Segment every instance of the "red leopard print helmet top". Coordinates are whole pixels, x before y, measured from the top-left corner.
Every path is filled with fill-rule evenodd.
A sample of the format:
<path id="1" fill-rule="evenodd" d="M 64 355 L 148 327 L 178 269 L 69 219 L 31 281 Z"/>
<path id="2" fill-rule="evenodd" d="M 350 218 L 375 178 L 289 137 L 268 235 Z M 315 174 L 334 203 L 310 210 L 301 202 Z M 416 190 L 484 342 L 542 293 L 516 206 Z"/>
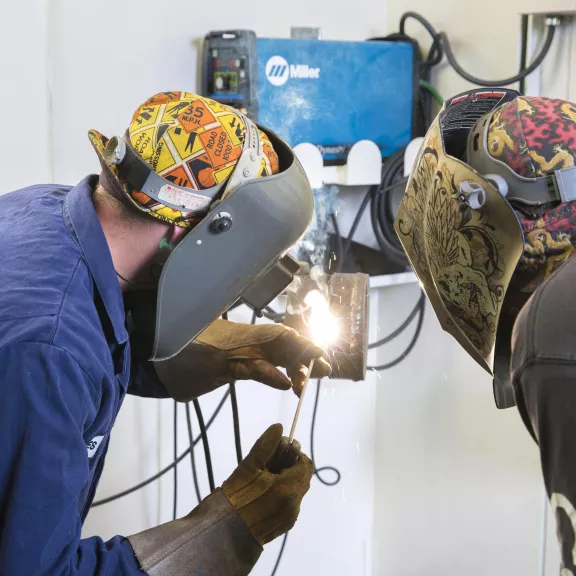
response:
<path id="1" fill-rule="evenodd" d="M 503 105 L 493 114 L 488 133 L 488 150 L 493 157 L 505 163 L 521 176 L 532 178 L 549 175 L 557 170 L 574 166 L 576 159 L 576 105 L 563 100 L 540 97 L 520 97 Z M 518 265 L 509 290 L 512 301 L 516 300 L 518 310 L 530 294 L 564 262 L 576 252 L 576 202 L 560 204 L 550 204 L 542 206 L 515 205 L 523 231 L 525 244 L 523 255 Z"/>
<path id="2" fill-rule="evenodd" d="M 568 101 L 539 97 L 520 97 L 503 105 L 493 114 L 488 133 L 488 149 L 491 155 L 505 163 L 521 176 L 532 178 L 548 175 L 557 170 L 573 166 L 576 158 L 576 106 Z"/>

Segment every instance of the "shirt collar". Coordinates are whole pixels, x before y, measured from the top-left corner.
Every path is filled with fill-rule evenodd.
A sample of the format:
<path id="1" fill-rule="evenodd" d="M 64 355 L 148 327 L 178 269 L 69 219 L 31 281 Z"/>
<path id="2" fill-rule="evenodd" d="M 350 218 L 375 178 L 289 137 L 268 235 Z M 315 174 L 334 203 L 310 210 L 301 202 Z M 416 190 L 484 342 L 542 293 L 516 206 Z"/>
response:
<path id="1" fill-rule="evenodd" d="M 95 283 L 112 325 L 115 338 L 119 344 L 127 341 L 128 335 L 125 326 L 125 313 L 121 289 L 116 274 L 110 251 L 103 231 L 92 201 L 92 194 L 98 180 L 98 176 L 92 175 L 83 179 L 78 185 L 71 189 L 64 201 L 64 212 L 66 225 L 79 244 L 90 272 Z"/>

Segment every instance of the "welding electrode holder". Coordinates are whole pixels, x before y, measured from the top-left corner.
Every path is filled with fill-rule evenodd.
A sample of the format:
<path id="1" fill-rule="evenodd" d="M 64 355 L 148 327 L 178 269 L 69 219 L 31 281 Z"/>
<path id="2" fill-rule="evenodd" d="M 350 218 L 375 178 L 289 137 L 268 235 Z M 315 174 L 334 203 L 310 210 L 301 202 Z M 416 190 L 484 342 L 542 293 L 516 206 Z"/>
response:
<path id="1" fill-rule="evenodd" d="M 297 463 L 301 448 L 300 444 L 297 440 L 293 440 L 291 444 L 288 437 L 283 436 L 275 453 L 267 465 L 268 470 L 274 474 L 278 474 L 283 470 L 292 467 Z"/>

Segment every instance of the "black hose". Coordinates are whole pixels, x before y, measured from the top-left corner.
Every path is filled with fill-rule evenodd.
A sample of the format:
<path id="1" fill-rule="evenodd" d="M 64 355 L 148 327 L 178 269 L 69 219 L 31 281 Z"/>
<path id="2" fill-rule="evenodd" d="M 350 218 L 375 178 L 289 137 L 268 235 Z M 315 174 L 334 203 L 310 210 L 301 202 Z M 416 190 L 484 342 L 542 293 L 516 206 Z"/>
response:
<path id="1" fill-rule="evenodd" d="M 198 399 L 194 399 L 193 403 L 198 421 L 204 450 L 209 484 L 210 492 L 214 492 L 215 488 L 214 476 L 207 432 L 201 408 Z"/>
<path id="2" fill-rule="evenodd" d="M 188 448 L 173 462 L 149 478 L 132 487 L 121 492 L 94 502 L 90 507 L 95 507 L 106 504 L 133 493 L 149 485 L 169 472 L 190 453 L 190 448 Z M 206 425 L 206 429 L 210 428 L 210 427 L 222 409 L 230 393 L 227 389 L 211 417 Z M 201 436 L 194 439 L 193 446 L 197 445 L 201 441 Z"/>
<path id="3" fill-rule="evenodd" d="M 197 469 L 195 461 L 194 444 L 192 427 L 190 410 L 190 406 L 188 402 L 186 404 L 186 414 L 187 422 L 188 434 L 190 445 L 191 467 L 194 486 L 197 498 L 199 504 L 202 500 L 198 478 Z"/>
<path id="4" fill-rule="evenodd" d="M 276 573 L 283 555 L 287 540 L 288 536 L 288 532 L 286 532 L 284 536 L 278 556 L 275 565 L 271 574 L 271 576 L 275 576 Z"/>
<path id="5" fill-rule="evenodd" d="M 520 70 L 522 70 L 527 66 L 528 50 L 527 52 L 528 44 L 529 22 L 529 15 L 523 13 L 521 23 L 521 36 L 520 59 Z M 525 78 L 520 80 L 519 89 L 520 94 L 524 94 L 525 90 Z"/>
<path id="6" fill-rule="evenodd" d="M 316 462 L 314 454 L 314 437 L 316 418 L 318 409 L 321 384 L 321 380 L 317 379 L 317 387 L 315 400 L 312 417 L 310 444 L 310 452 L 311 458 L 314 468 L 314 473 L 321 483 L 326 486 L 333 486 L 339 483 L 341 479 L 341 474 L 339 470 L 332 466 L 327 466 L 319 468 L 316 467 Z M 320 473 L 325 471 L 333 471 L 336 475 L 335 480 L 331 482 L 326 480 L 321 477 Z"/>
<path id="7" fill-rule="evenodd" d="M 263 311 L 263 316 L 270 320 L 274 321 L 275 322 L 283 322 L 285 318 L 285 314 L 283 313 L 279 313 L 277 312 L 269 306 L 266 306 Z M 256 318 L 256 314 L 252 317 Z"/>
<path id="8" fill-rule="evenodd" d="M 459 75 L 463 78 L 474 84 L 486 87 L 500 87 L 519 82 L 537 69 L 542 63 L 549 51 L 555 35 L 556 25 L 549 25 L 546 38 L 543 46 L 540 52 L 529 66 L 514 76 L 497 81 L 480 79 L 465 71 L 457 62 L 448 39 L 445 33 L 440 33 L 441 38 L 447 58 L 450 64 Z"/>
<path id="9" fill-rule="evenodd" d="M 548 23 L 547 36 L 540 52 L 534 59 L 532 63 L 526 68 L 522 69 L 519 73 L 512 77 L 499 80 L 486 80 L 478 78 L 464 70 L 457 61 L 446 33 L 437 31 L 431 23 L 421 15 L 415 12 L 410 11 L 403 14 L 400 20 L 400 34 L 405 35 L 405 25 L 407 20 L 411 18 L 417 20 L 427 31 L 430 35 L 433 41 L 432 47 L 427 61 L 423 65 L 436 65 L 444 52 L 451 66 L 461 77 L 474 84 L 485 87 L 503 87 L 523 80 L 540 66 L 548 54 L 552 44 L 555 35 L 555 31 L 558 24 L 556 22 Z"/>
<path id="10" fill-rule="evenodd" d="M 242 461 L 242 453 L 240 431 L 239 414 L 235 382 L 235 380 L 229 384 L 229 388 L 233 420 L 234 437 L 237 460 L 238 464 Z M 224 312 L 222 315 L 223 320 L 228 320 L 228 313 Z M 252 324 L 254 324 L 256 319 L 256 314 L 253 312 L 252 320 Z"/>
<path id="11" fill-rule="evenodd" d="M 373 187 L 370 187 L 366 193 L 361 203 L 351 227 L 348 236 L 343 243 L 340 235 L 340 245 L 342 245 L 341 251 L 340 260 L 337 266 L 338 271 L 340 271 L 348 254 L 354 235 L 370 199 L 371 191 Z M 335 230 L 339 231 L 337 226 L 335 226 Z M 336 220 L 335 215 L 333 217 L 335 222 Z"/>
<path id="12" fill-rule="evenodd" d="M 176 461 L 178 457 L 177 437 L 178 425 L 177 427 L 178 419 L 178 404 L 176 400 L 174 400 L 174 408 L 173 427 L 174 439 L 173 437 L 174 445 L 174 461 Z M 177 474 L 178 473 L 177 466 L 174 467 L 173 488 L 173 520 L 176 520 L 177 516 L 178 485 L 178 481 Z"/>
<path id="13" fill-rule="evenodd" d="M 399 30 L 401 35 L 406 35 L 405 30 L 405 24 L 408 19 L 413 19 L 418 21 L 428 32 L 432 39 L 433 43 L 437 42 L 438 33 L 432 24 L 425 18 L 421 14 L 412 11 L 408 11 L 401 16 L 399 26 Z M 441 50 L 440 44 L 437 49 Z"/>
<path id="14" fill-rule="evenodd" d="M 377 366 L 370 366 L 366 367 L 370 370 L 381 371 L 392 368 L 402 362 L 408 355 L 412 350 L 417 342 L 419 338 L 423 324 L 425 307 L 425 301 L 422 301 L 422 303 L 420 306 L 420 312 L 417 325 L 414 335 L 407 347 L 402 354 L 395 359 L 385 364 Z"/>
<path id="15" fill-rule="evenodd" d="M 351 244 L 364 212 L 373 196 L 378 193 L 384 194 L 389 192 L 398 186 L 407 182 L 407 179 L 403 179 L 394 183 L 384 187 L 374 186 L 369 187 L 363 199 L 357 212 L 347 237 L 343 244 L 343 254 L 339 262 L 338 270 L 340 271 L 350 249 Z"/>
<path id="16" fill-rule="evenodd" d="M 389 260 L 402 267 L 406 267 L 408 263 L 405 253 L 393 227 L 394 218 L 391 209 L 387 208 L 391 189 L 403 178 L 404 158 L 404 148 L 391 155 L 383 164 L 381 185 L 372 190 L 371 201 L 371 216 L 374 232 L 379 246 Z"/>
<path id="17" fill-rule="evenodd" d="M 236 392 L 235 382 L 231 382 L 229 385 L 231 402 L 233 421 L 234 434 L 236 454 L 238 464 L 240 464 L 243 458 L 242 453 L 241 441 L 240 432 L 239 413 Z"/>
<path id="18" fill-rule="evenodd" d="M 413 309 L 408 316 L 400 326 L 388 335 L 377 341 L 368 345 L 368 348 L 371 349 L 377 348 L 393 340 L 407 328 L 421 308 L 424 304 L 425 295 L 423 291 L 421 294 L 416 304 Z"/>

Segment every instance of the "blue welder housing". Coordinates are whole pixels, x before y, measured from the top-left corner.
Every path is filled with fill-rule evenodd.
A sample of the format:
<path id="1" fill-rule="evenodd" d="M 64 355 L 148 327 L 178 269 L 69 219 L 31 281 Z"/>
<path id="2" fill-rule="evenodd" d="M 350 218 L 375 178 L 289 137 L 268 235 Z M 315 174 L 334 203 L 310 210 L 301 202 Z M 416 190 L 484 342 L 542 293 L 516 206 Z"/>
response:
<path id="1" fill-rule="evenodd" d="M 413 127 L 415 76 L 414 46 L 408 42 L 385 41 L 365 41 L 359 42 L 304 39 L 281 39 L 257 38 L 259 122 L 276 132 L 292 146 L 305 142 L 313 143 L 322 151 L 325 162 L 336 163 L 344 161 L 348 151 L 355 142 L 365 139 L 374 141 L 380 148 L 383 156 L 388 156 L 408 144 L 412 137 Z"/>

